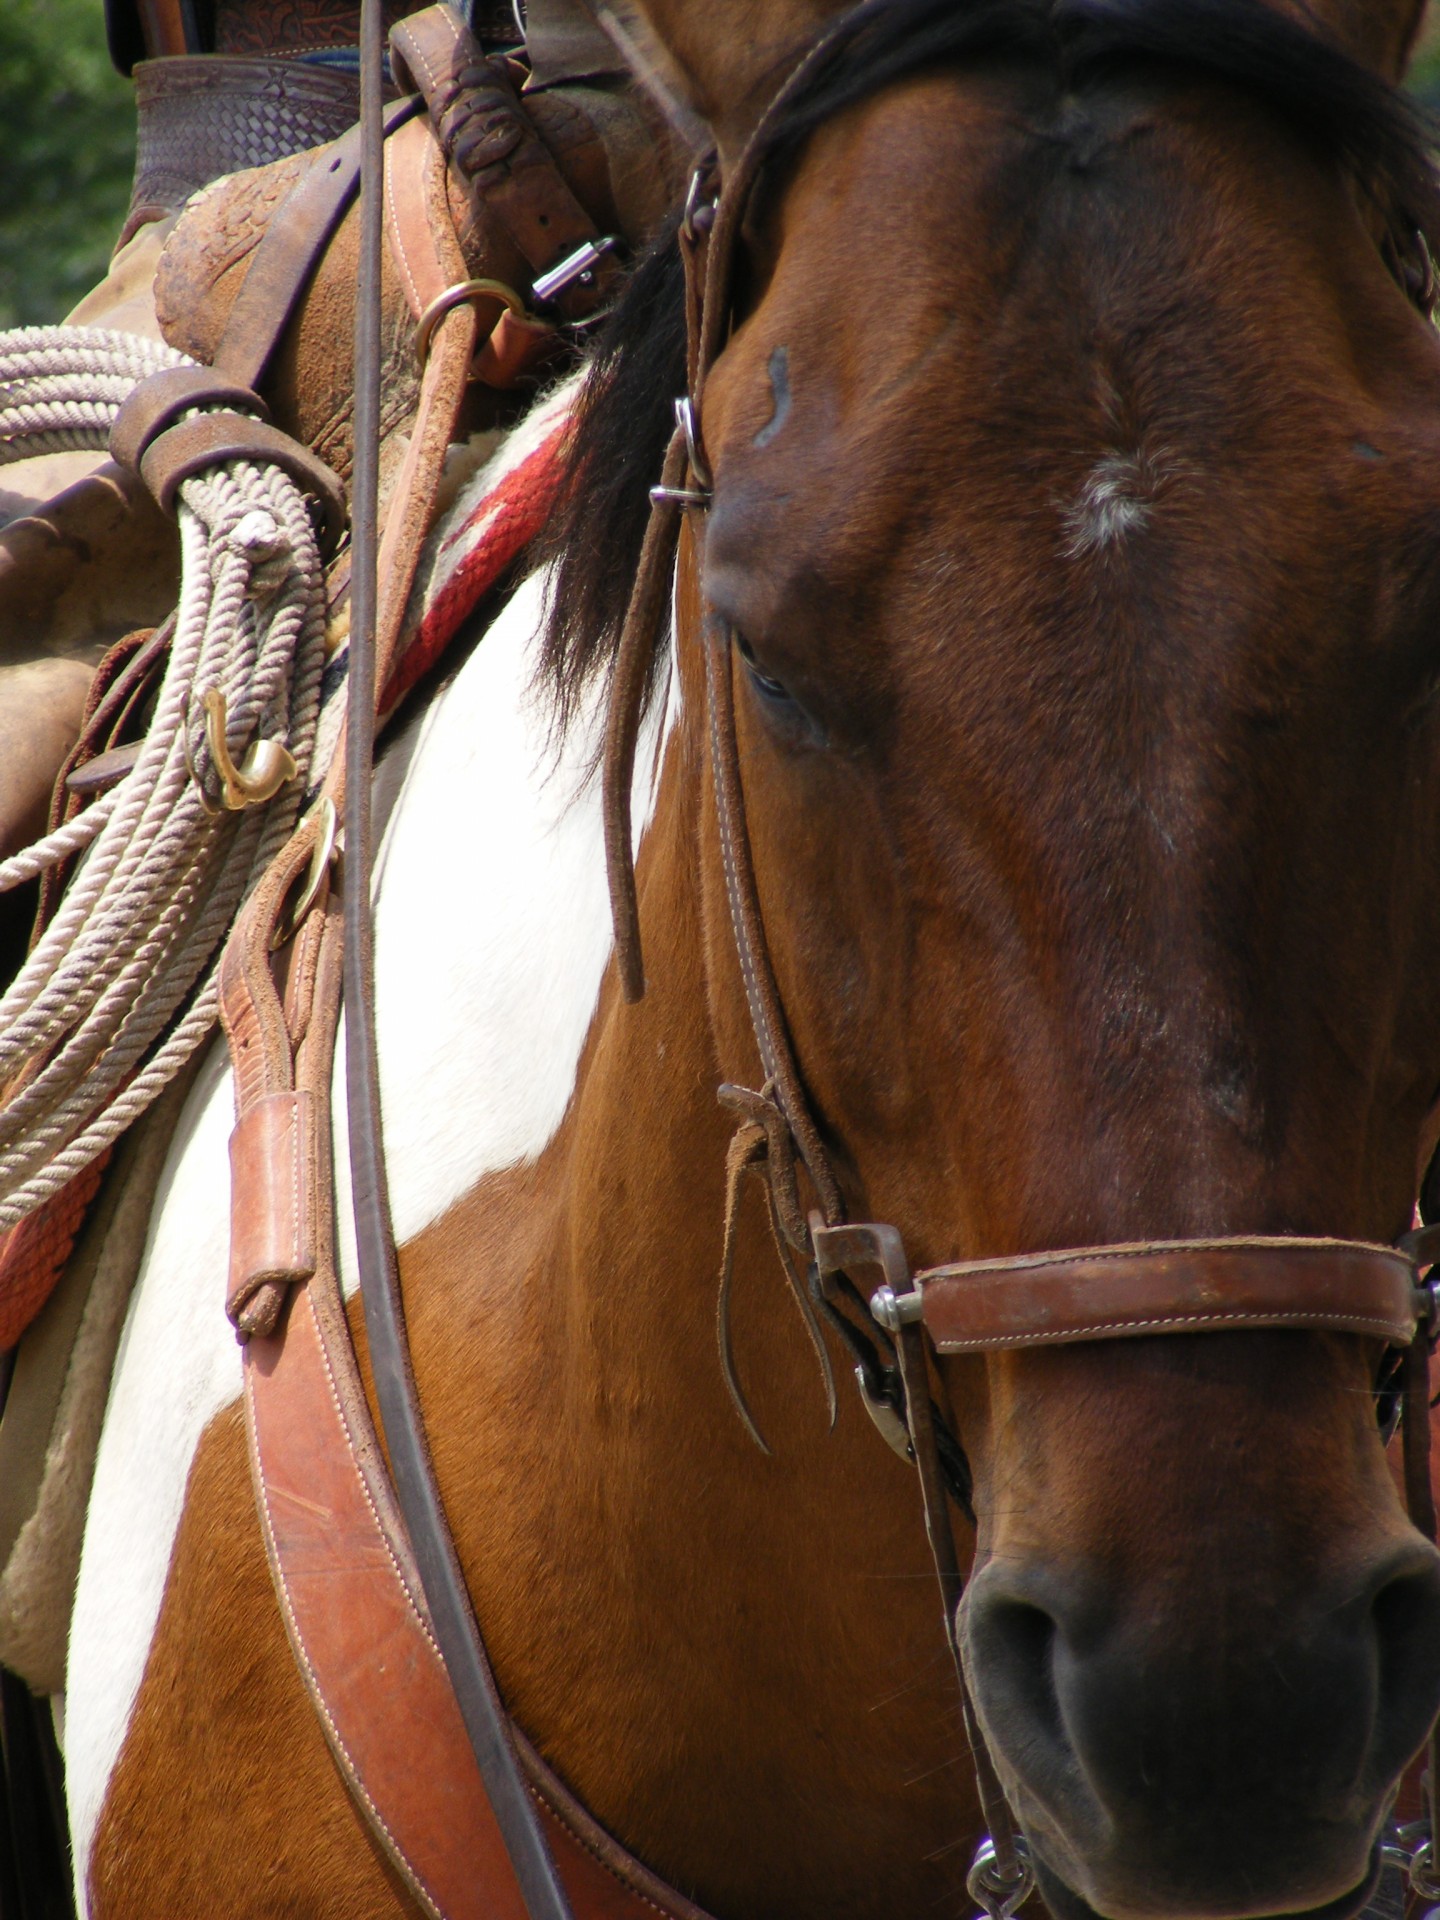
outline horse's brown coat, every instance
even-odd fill
[[[962,1886],[971,1820],[964,1740],[947,1696],[936,1600],[911,1480],[847,1397],[836,1436],[827,1435],[820,1382],[783,1291],[757,1201],[745,1227],[738,1321],[742,1365],[777,1453],[765,1462],[733,1418],[714,1357],[713,1290],[726,1122],[714,1102],[714,1051],[690,999],[702,989],[688,886],[702,829],[694,766],[673,755],[646,857],[645,910],[661,933],[651,949],[654,998],[630,1012],[608,980],[571,1117],[535,1168],[492,1178],[403,1254],[409,1320],[437,1471],[504,1694],[521,1725],[599,1819],[712,1911],[761,1916],[883,1911],[926,1908]],[[260,1621],[262,1560],[235,1421],[228,1415],[210,1430],[194,1469],[151,1662],[94,1849],[93,1914],[169,1912],[184,1885],[213,1884],[219,1859],[263,1845],[276,1805],[329,1808],[323,1833],[311,1836],[297,1883],[314,1914],[390,1913],[390,1891],[334,1808],[340,1791],[271,1606]],[[232,1707],[261,1742],[268,1806],[241,1786],[223,1799],[186,1795],[184,1857],[151,1858],[166,1754],[192,1754],[198,1780],[223,1768]],[[661,1072],[676,1095],[662,1135],[624,1124],[635,1088]],[[761,1653],[744,1684],[720,1653],[738,1629]],[[818,1678],[838,1676],[839,1719],[816,1720],[810,1705]],[[203,1706],[211,1664],[230,1671],[245,1654],[222,1710]],[[796,1752],[803,1756],[804,1848],[794,1847]],[[250,1913],[243,1884],[227,1897],[235,1915]],[[323,1873],[338,1868],[335,1893],[322,1897]]]
[[[974,1815],[912,1483],[846,1400],[827,1439],[808,1353],[754,1220],[742,1243],[741,1362],[776,1457],[756,1455],[723,1396],[712,1341],[724,1132],[713,1084],[757,1072],[720,887],[694,662],[700,585],[792,700],[771,699],[737,660],[741,747],[764,910],[797,1047],[856,1212],[896,1221],[914,1260],[1191,1233],[1303,1231],[1387,1239],[1407,1223],[1416,1132],[1440,1080],[1440,1021],[1428,983],[1440,925],[1440,766],[1429,558],[1440,497],[1440,347],[1386,272],[1347,182],[1258,106],[1222,88],[1131,77],[1068,111],[1022,73],[909,81],[821,130],[754,229],[752,308],[706,392],[717,506],[684,563],[680,661],[687,695],[640,874],[650,996],[627,1011],[608,981],[565,1127],[534,1169],[492,1178],[404,1253],[407,1307],[437,1467],[502,1686],[523,1727],[603,1822],[712,1910],[753,1920],[916,1914],[958,1897]],[[1273,1334],[1010,1356],[945,1369],[978,1483],[981,1628],[1004,1653],[996,1603],[1039,1620],[1045,1578],[1091,1609],[1092,1640],[1136,1646],[1108,1704],[1142,1715],[1157,1672],[1176,1715],[1155,1793],[1115,1791],[1103,1740],[1085,1746],[1081,1802],[1036,1786],[979,1665],[980,1703],[1064,1914],[1270,1913],[1339,1898],[1360,1879],[1385,1793],[1344,1729],[1296,1749],[1263,1689],[1368,1583],[1420,1590],[1434,1575],[1385,1478],[1362,1342]],[[232,1580],[260,1607],[243,1489],[220,1481],[214,1436],[198,1463],[158,1639],[96,1848],[97,1917],[163,1910],[176,1882],[152,1850],[178,1771],[230,1751],[204,1724],[231,1705],[257,1731],[272,1803],[326,1808],[296,1872],[315,1913],[383,1912],[390,1893],[320,1781],[324,1749],[270,1635],[235,1697]],[[719,23],[656,3],[652,23],[715,118],[742,123],[762,85]],[[1331,5],[1325,15],[1377,61],[1398,62],[1418,10]],[[186,1805],[207,1862],[262,1821],[241,1791],[229,1806]],[[1106,1791],[1116,1838],[1084,1811]]]

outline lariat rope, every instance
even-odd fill
[[[9,1229],[66,1185],[150,1105],[206,1038],[218,1013],[213,964],[241,902],[290,837],[303,801],[315,740],[325,642],[324,577],[310,512],[294,481],[272,465],[232,457],[180,483],[177,501],[183,575],[167,665],[139,757],[130,773],[72,820],[0,865],[0,893],[82,855],[61,904],[0,1004],[0,1231]],[[0,464],[60,450],[104,451],[122,402],[150,374],[197,364],[161,342],[101,329],[29,328],[0,333]],[[222,738],[232,769],[262,740],[287,748],[299,772],[263,804],[237,805],[213,750]]]

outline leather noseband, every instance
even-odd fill
[[[1344,1240],[1258,1237],[1126,1244],[942,1265],[910,1276],[895,1229],[866,1224],[814,1229],[814,1242],[822,1274],[865,1263],[880,1266],[886,1281],[871,1298],[872,1316],[892,1334],[905,1322],[921,1322],[940,1354],[1008,1350],[1137,1336],[1258,1329],[1328,1330],[1367,1336],[1407,1349],[1434,1309],[1430,1288],[1417,1285],[1414,1261],[1394,1248]]]

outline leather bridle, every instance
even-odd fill
[[[878,1427],[915,1465],[987,1830],[970,1872],[970,1892],[993,1920],[1008,1920],[1034,1886],[1033,1872],[976,1717],[960,1653],[957,1616],[965,1585],[951,1522],[951,1501],[968,1511],[969,1469],[930,1392],[930,1354],[978,1353],[1150,1335],[1279,1328],[1357,1333],[1383,1342],[1399,1380],[1407,1504],[1413,1524],[1433,1542],[1436,1532],[1429,1459],[1429,1361],[1435,1342],[1440,1227],[1422,1227],[1395,1246],[1290,1237],[1223,1238],[1097,1247],[953,1264],[915,1273],[894,1225],[848,1222],[840,1185],[803,1083],[766,939],[746,818],[734,712],[735,632],[711,618],[701,634],[717,823],[732,934],[764,1081],[761,1091],[722,1088],[722,1100],[743,1112],[766,1176],[777,1243],[806,1263],[809,1293],[853,1349],[861,1391]],[[789,107],[840,57],[874,17],[878,0],[867,0],[817,42],[776,96],[723,185],[713,155],[696,170],[679,235],[687,287],[688,393],[681,399],[617,655],[605,754],[606,847],[619,973],[628,1000],[645,991],[629,814],[634,756],[654,652],[668,608],[681,518],[710,508],[713,485],[702,430],[705,385],[731,329],[736,248],[765,166],[775,152]],[[1428,1830],[1408,1864],[1416,1891],[1435,1899],[1432,1802]],[[805,1217],[799,1203],[797,1167],[802,1165],[819,1204]],[[867,1298],[854,1277],[868,1270],[878,1282]],[[1432,1731],[1429,1778],[1440,1778]],[[727,1378],[739,1400],[722,1328]]]

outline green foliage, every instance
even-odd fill
[[[105,45],[103,0],[0,0],[0,235],[0,326],[55,321],[102,277],[128,205],[134,154],[134,106],[131,85],[112,70]]]
[[[1428,45],[1417,57],[1408,76],[1408,83],[1412,90],[1434,110],[1440,111],[1440,45],[1432,36]]]

